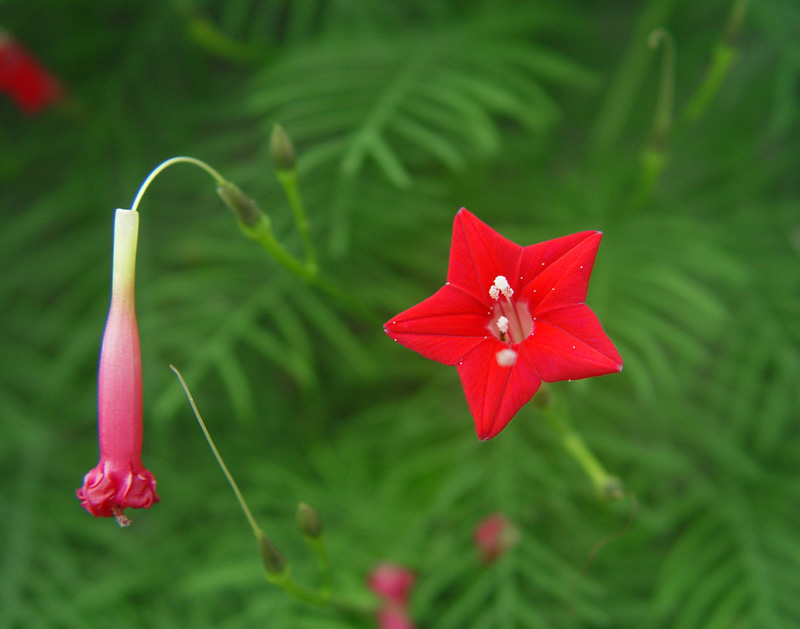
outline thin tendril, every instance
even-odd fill
[[[215,179],[219,186],[228,182],[213,168],[204,162],[195,158],[184,156],[179,156],[168,159],[155,168],[144,181],[138,191],[131,208],[132,211],[136,211],[143,195],[155,177],[168,167],[177,163],[186,163],[195,165],[203,169]]]
[[[197,420],[212,451],[219,465],[227,479],[256,537],[263,535],[263,532],[257,524],[238,487],[235,481],[224,462],[198,410],[191,393],[181,374],[177,368],[170,364],[170,369],[176,374],[191,406]]]
[[[607,545],[628,531],[632,526],[638,514],[638,500],[634,493],[627,494],[631,500],[631,509],[629,517],[626,523],[619,529],[598,542],[591,550],[588,556],[582,571],[583,576],[587,574],[597,554]]]

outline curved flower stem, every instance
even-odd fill
[[[372,607],[341,600],[331,597],[329,584],[330,580],[327,555],[322,548],[325,564],[323,575],[323,585],[321,589],[314,590],[301,585],[293,579],[287,562],[257,524],[238,486],[223,460],[201,416],[189,389],[179,370],[171,364],[170,369],[175,373],[181,385],[204,435],[220,467],[228,481],[262,550],[262,559],[265,559],[265,545],[270,554],[269,561],[265,560],[265,578],[271,583],[278,586],[295,598],[306,603],[330,608],[344,615],[371,615],[375,612]]]
[[[666,146],[668,138],[673,128],[684,130],[697,121],[707,109],[721,88],[736,58],[737,52],[737,42],[749,0],[734,0],[723,35],[712,51],[711,61],[703,81],[677,116],[673,124],[674,89],[675,79],[675,43],[670,33],[661,27],[652,31],[648,40],[650,47],[654,49],[660,45],[663,49],[663,57],[656,109],[650,141],[641,153],[642,169],[639,188],[634,200],[637,206],[649,202],[668,162]]]
[[[667,143],[672,124],[674,98],[675,68],[675,44],[672,36],[665,28],[658,28],[651,33],[648,39],[649,46],[653,49],[662,48],[663,54],[656,106],[650,138],[641,155],[641,171],[639,188],[635,201],[639,204],[644,204],[650,200],[667,162]]]
[[[304,281],[318,288],[329,295],[352,307],[357,307],[349,296],[320,278],[308,224],[299,194],[295,176],[294,183],[284,176],[280,176],[281,182],[286,190],[298,228],[303,239],[307,259],[305,263],[299,261],[286,250],[275,237],[272,231],[270,222],[260,210],[256,209],[262,220],[257,220],[252,226],[242,222],[239,215],[239,224],[245,235],[255,241],[283,267]],[[160,164],[149,174],[140,187],[131,207],[131,211],[137,211],[142,198],[154,179],[170,166],[181,163],[194,165],[206,171],[215,181],[218,187],[229,189],[234,188],[239,195],[243,194],[236,187],[211,166],[201,160],[187,156],[177,156],[169,159]]]
[[[551,402],[539,410],[559,436],[564,447],[582,468],[591,481],[600,497],[611,500],[618,500],[624,497],[624,490],[620,479],[608,473],[604,467],[589,448],[580,435],[571,425],[567,414]]]
[[[381,320],[367,307],[357,302],[345,292],[321,278],[316,260],[316,256],[311,239],[309,226],[299,194],[296,178],[291,176],[291,171],[279,172],[279,178],[285,190],[291,206],[295,222],[303,240],[306,257],[305,263],[300,261],[287,251],[275,237],[271,228],[271,222],[252,200],[247,197],[233,184],[227,180],[215,169],[201,160],[187,156],[177,156],[169,159],[160,164],[149,174],[140,187],[130,209],[136,212],[144,194],[154,179],[168,167],[181,163],[194,165],[206,171],[215,181],[219,190],[224,188],[231,196],[221,195],[226,204],[233,209],[243,233],[249,238],[255,241],[283,267],[303,281],[317,288],[366,319],[377,321]],[[244,223],[242,213],[236,210],[243,208],[249,212],[246,216],[248,220]]]
[[[738,52],[736,46],[744,17],[750,0],[736,0],[731,9],[722,40],[717,44],[712,53],[712,60],[705,77],[702,83],[691,99],[684,108],[681,115],[681,122],[686,125],[693,123],[702,115],[718,92],[734,61]]]
[[[175,366],[169,365],[170,369],[175,373],[186,395],[195,416],[218,464],[226,477],[251,527],[256,538],[263,536],[263,532],[256,522],[234,479],[223,460],[198,410],[192,395],[179,370]]]
[[[131,211],[136,211],[143,195],[156,176],[157,176],[168,167],[178,163],[186,163],[196,165],[204,170],[213,177],[218,185],[223,185],[228,183],[217,171],[203,161],[187,156],[179,156],[168,159],[155,168],[144,181],[139,189],[131,207]]]

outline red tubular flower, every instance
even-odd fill
[[[63,89],[60,84],[33,56],[7,35],[0,31],[0,91],[7,91],[18,107],[27,113],[36,113],[50,104],[60,99],[63,94]]]
[[[594,261],[602,234],[597,231],[587,231],[524,247],[509,241],[462,207],[455,217],[446,285],[432,296],[389,320],[383,328],[390,337],[425,357],[457,368],[475,424],[478,437],[483,440],[496,436],[539,389],[541,383],[578,379],[618,372],[622,369],[622,359],[594,314],[584,302]]]
[[[124,508],[148,508],[158,500],[155,477],[141,464],[142,430],[142,381],[140,351],[134,304],[135,261],[138,230],[138,212],[120,209],[116,211],[111,305],[103,339],[98,376],[98,417],[100,456],[99,464],[85,475],[83,486],[76,491],[81,505],[95,517],[116,517],[121,526],[130,522],[123,514]]]

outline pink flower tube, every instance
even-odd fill
[[[81,505],[95,517],[116,517],[121,527],[131,523],[123,514],[124,508],[148,508],[158,500],[155,477],[141,463],[142,429],[142,383],[140,350],[134,303],[135,264],[138,230],[138,212],[118,208],[115,219],[111,306],[103,338],[98,377],[98,423],[100,459],[96,467],[86,474],[83,485],[77,492]]]

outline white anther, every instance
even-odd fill
[[[489,290],[490,297],[495,300],[499,299],[500,293],[508,299],[512,296],[514,291],[511,288],[505,276],[500,275],[496,277],[493,284]]]
[[[499,332],[504,335],[508,332],[509,324],[509,320],[504,316],[500,316],[497,320],[496,324]]]
[[[508,348],[506,348],[501,350],[496,353],[496,359],[499,366],[504,367],[509,367],[513,365],[516,361],[517,356],[517,352]]]

